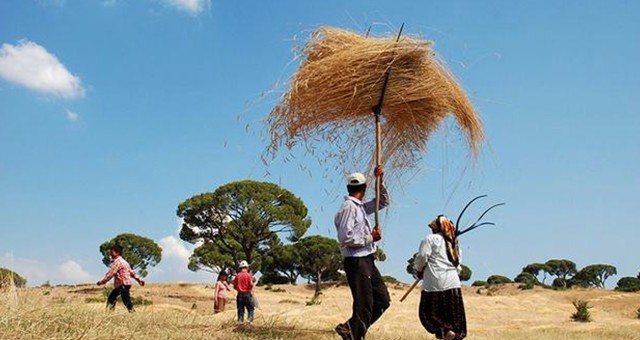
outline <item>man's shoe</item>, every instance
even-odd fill
[[[342,339],[343,340],[352,340],[351,333],[348,324],[343,323],[337,325],[334,330]]]
[[[443,339],[446,340],[452,340],[456,339],[457,334],[452,331],[448,331],[445,335]]]

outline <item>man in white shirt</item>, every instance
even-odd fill
[[[390,305],[389,293],[374,262],[374,254],[376,250],[375,242],[379,241],[383,235],[377,225],[373,229],[367,216],[375,212],[375,200],[363,202],[367,185],[365,176],[360,173],[355,173],[348,176],[347,185],[348,195],[335,217],[335,224],[342,254],[344,258],[344,267],[353,299],[352,316],[347,322],[338,325],[334,330],[344,339],[363,339],[368,329],[382,314]],[[387,207],[389,200],[388,194],[382,180],[384,173],[382,167],[376,167],[375,176],[380,178],[381,187],[380,208]]]
[[[429,223],[432,233],[422,240],[414,264],[418,278],[423,278],[423,283],[419,311],[420,320],[424,328],[439,339],[456,340],[466,338],[466,319],[462,297],[458,269],[460,262],[460,257],[455,225],[450,219],[445,216],[441,215]]]

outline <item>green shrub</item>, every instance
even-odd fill
[[[591,322],[591,316],[589,310],[593,307],[589,305],[588,301],[582,300],[574,300],[572,303],[575,308],[576,308],[576,313],[572,314],[571,319],[577,322]]]
[[[472,274],[472,270],[467,266],[463,264],[461,264],[461,270],[458,276],[461,281],[469,281],[471,278]]]
[[[629,292],[633,292],[640,291],[640,279],[635,277],[622,277],[617,283],[617,287],[614,289],[618,291]]]
[[[262,275],[258,281],[257,286],[259,286],[271,284],[286,284],[290,283],[289,279],[285,276],[281,275],[278,273],[267,272]]]
[[[476,287],[483,287],[487,285],[487,281],[477,280],[473,282],[471,286]]]
[[[535,285],[537,282],[537,278],[532,274],[528,272],[522,272],[516,276],[513,281],[517,283],[519,283],[526,284],[531,283]]]
[[[552,288],[556,289],[557,290],[562,290],[567,288],[567,280],[566,280],[562,278],[555,278],[552,283]]]
[[[513,281],[507,277],[500,275],[492,275],[487,279],[487,283],[490,285],[496,285],[503,284],[512,283]]]

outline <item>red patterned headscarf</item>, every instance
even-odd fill
[[[459,245],[456,233],[456,228],[454,223],[447,217],[443,215],[439,215],[438,217],[429,223],[429,227],[433,230],[443,235],[445,239],[446,243],[447,256],[454,266],[458,267],[460,260],[459,249]]]

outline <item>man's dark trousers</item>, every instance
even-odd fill
[[[129,311],[133,311],[133,305],[131,301],[130,295],[130,291],[131,285],[121,285],[120,287],[114,288],[108,297],[107,302],[107,306],[112,310],[115,306],[118,295],[121,295],[123,303]]]
[[[373,254],[365,257],[348,257],[344,258],[344,266],[347,278],[353,299],[353,313],[348,322],[352,337],[355,340],[364,339],[367,329],[376,321],[377,321],[390,304],[389,294],[380,274],[374,263],[374,259]]]

